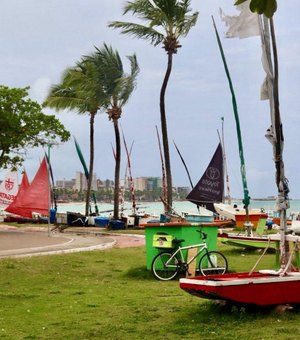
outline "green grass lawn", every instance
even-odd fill
[[[0,339],[159,339],[295,339],[300,338],[300,314],[295,310],[279,314],[271,310],[249,310],[232,306],[221,306],[212,301],[198,298],[188,294],[179,288],[178,280],[166,282],[157,281],[146,268],[146,259],[145,247],[118,249],[18,259],[0,260]],[[229,260],[229,266],[232,271],[250,270],[260,255],[256,252],[247,252],[219,244],[219,248]],[[267,254],[260,266],[267,269],[275,263],[274,254]]]

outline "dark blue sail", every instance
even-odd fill
[[[186,199],[195,204],[199,206],[202,206],[211,211],[215,212],[213,203],[219,203],[223,201],[224,191],[224,180],[223,157],[223,153],[221,144],[220,142],[214,154],[212,159],[203,175],[199,181],[191,191],[186,198]]]

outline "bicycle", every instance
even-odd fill
[[[175,251],[165,251],[161,252],[155,256],[152,262],[151,269],[153,274],[157,279],[166,281],[175,278],[180,271],[188,272],[189,264],[204,252],[199,261],[198,269],[203,276],[214,274],[224,274],[228,268],[228,262],[225,256],[221,253],[217,251],[209,251],[206,242],[207,234],[200,230],[196,230],[199,232],[203,242],[198,244],[180,247],[180,244],[186,240],[178,239],[173,240],[174,245],[178,247]],[[199,248],[194,256],[186,262],[184,258],[183,250],[195,249],[193,248]]]

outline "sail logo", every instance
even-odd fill
[[[206,171],[206,175],[209,179],[213,181],[219,179],[220,175],[220,171],[217,168],[213,167],[208,167]]]
[[[13,181],[9,178],[5,180],[5,188],[7,191],[11,191],[14,187],[14,181]]]
[[[6,201],[13,201],[15,199],[15,195],[10,194],[2,192],[0,192],[0,202],[2,203]]]

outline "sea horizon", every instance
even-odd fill
[[[141,213],[150,214],[159,216],[164,211],[164,207],[162,202],[158,201],[154,202],[142,201],[137,201],[136,204],[136,212]],[[57,209],[57,213],[76,212],[84,214],[85,210],[85,202],[70,202],[66,203],[59,203]],[[180,215],[184,212],[187,213],[197,213],[197,206],[189,201],[182,200],[178,201],[173,201],[173,207],[174,212]],[[260,209],[264,209],[265,212],[274,211],[275,209],[276,200],[274,198],[273,200],[267,199],[266,200],[260,199],[251,199],[250,208]],[[98,202],[97,205],[100,215],[107,216],[112,216],[114,206],[113,203],[102,202]],[[290,207],[287,211],[288,215],[293,212],[300,212],[300,199],[290,199]],[[120,204],[119,209],[120,213],[129,214],[133,212],[132,202],[127,201],[122,204],[124,205]],[[242,204],[242,199],[233,199],[232,201],[238,204]],[[95,207],[92,203],[92,212],[95,212]]]

